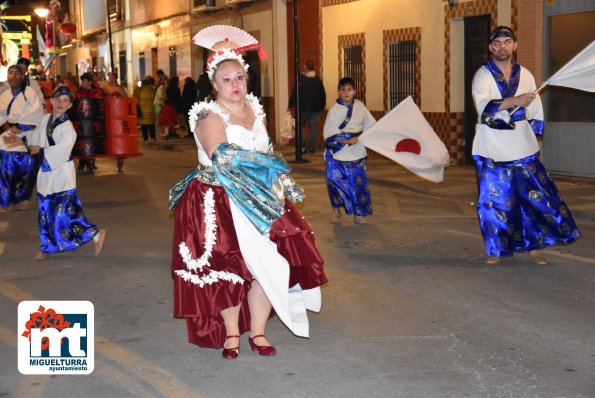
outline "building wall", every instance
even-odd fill
[[[179,78],[182,83],[187,76],[198,77],[193,74],[192,52],[191,52],[190,19],[187,14],[165,19],[156,23],[146,24],[130,29],[131,33],[131,59],[130,68],[134,81],[140,75],[139,60],[139,53],[144,52],[146,67],[146,74],[153,74],[151,69],[153,53],[151,49],[157,49],[157,64],[159,69],[163,69],[168,76],[170,75],[169,66],[169,47],[175,47],[176,53],[177,70],[175,73]]]
[[[129,1],[130,13],[130,22],[133,26],[141,24],[150,23],[171,17],[177,15],[187,13],[190,11],[190,0],[169,0],[165,1],[137,0],[126,0]]]
[[[543,41],[544,33],[544,28],[543,24],[544,16],[543,0],[524,0],[518,2],[518,18],[522,21],[517,28],[517,37],[519,44],[519,49],[517,57],[518,62],[520,63],[532,72],[537,82],[543,82],[543,53],[544,45]]]
[[[531,42],[530,46],[519,48],[518,59],[531,69],[542,69],[539,65],[541,61],[542,43],[538,38],[542,36],[541,28],[543,0],[455,0],[450,7],[446,1],[424,0],[411,1],[405,0],[321,0],[321,22],[323,57],[322,66],[326,91],[330,94],[327,106],[333,102],[340,73],[339,68],[340,60],[339,43],[347,37],[362,36],[364,41],[365,99],[367,107],[377,116],[381,116],[388,111],[386,97],[386,79],[383,36],[390,32],[420,32],[420,68],[419,87],[421,100],[418,105],[430,123],[446,145],[455,164],[462,164],[464,156],[464,99],[465,95],[464,70],[464,17],[491,14],[492,28],[500,24],[517,28],[519,19],[524,22],[518,32],[520,40]]]
[[[442,51],[434,51],[444,47],[443,15],[444,3],[431,0],[419,0],[415,2],[398,0],[360,0],[327,5],[323,1],[322,12],[322,33],[323,63],[325,89],[330,93],[327,105],[331,105],[337,90],[337,83],[339,79],[339,36],[364,34],[365,42],[366,96],[366,104],[369,109],[377,111],[385,111],[384,96],[383,31],[420,27],[421,35],[421,110],[429,112],[444,112],[444,90],[436,90],[436,87],[444,87],[444,55]]]

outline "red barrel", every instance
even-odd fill
[[[139,153],[139,141],[136,110],[136,99],[132,97],[108,97],[104,100],[106,135],[106,151],[108,155],[130,155]]]
[[[84,156],[91,156],[105,153],[105,135],[103,102],[103,98],[83,98],[75,100],[75,104],[70,110],[74,109],[71,120],[77,133],[77,141],[73,149],[73,155]]]

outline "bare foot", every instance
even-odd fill
[[[541,252],[534,250],[535,251],[530,251],[529,254],[532,261],[533,262],[536,264],[541,265],[546,265],[547,263],[547,261]]]
[[[102,249],[107,233],[107,231],[105,230],[100,230],[98,235],[98,239],[99,240],[95,241],[95,256],[98,256],[100,253]]]
[[[489,256],[488,257],[486,260],[486,263],[491,265],[495,265],[499,263],[500,262],[500,258],[499,257]]]
[[[339,222],[339,221],[341,217],[340,209],[339,211],[338,209],[334,211],[329,221],[334,224]]]
[[[42,252],[43,251],[38,251],[38,252],[34,258],[36,260],[43,260],[47,258],[48,256],[47,254]]]
[[[366,221],[364,216],[355,216],[354,218],[354,222],[357,224],[367,224],[367,221]]]

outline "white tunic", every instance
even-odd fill
[[[362,102],[358,100],[354,100],[352,116],[350,120],[342,130],[364,131],[376,123],[374,118]],[[347,107],[338,103],[334,103],[327,114],[324,126],[324,140],[342,132],[339,127],[345,119],[348,111]],[[352,161],[365,158],[367,154],[365,147],[362,143],[358,142],[356,144],[346,145],[339,151],[333,154],[334,160],[347,161]]]
[[[309,327],[306,310],[319,311],[321,306],[320,287],[303,291],[298,284],[289,291],[289,264],[285,258],[278,253],[276,244],[270,240],[268,236],[262,235],[236,205],[230,200],[230,204],[236,233],[242,254],[249,270],[262,287],[266,295],[280,320],[295,334],[302,337],[309,337]],[[245,98],[251,106],[256,117],[252,130],[248,130],[242,126],[229,124],[230,115],[224,111],[214,102],[196,104],[190,112],[190,128],[194,130],[197,114],[204,110],[210,110],[218,114],[223,118],[226,125],[226,134],[228,142],[237,145],[246,150],[265,151],[269,148],[269,139],[264,122],[265,115],[257,99],[249,93]],[[202,165],[209,166],[213,164],[195,134],[199,161]]]
[[[18,123],[28,125],[38,125],[44,113],[43,108],[43,103],[39,98],[31,87],[27,86],[24,92],[19,94],[15,99],[10,109],[10,114],[7,113],[9,104],[13,98],[11,90],[4,91],[0,96],[0,126],[6,122],[13,123]],[[0,150],[22,152],[27,152],[26,146],[22,145],[7,147],[0,135]],[[32,132],[23,132],[19,136],[27,136]],[[6,132],[1,135],[8,135],[10,132]]]
[[[76,188],[76,171],[72,160],[70,160],[72,149],[75,143],[77,135],[72,123],[68,120],[62,123],[55,128],[52,134],[55,145],[50,146],[46,132],[48,120],[52,114],[46,114],[42,119],[38,126],[29,137],[31,145],[39,145],[44,150],[44,157],[52,170],[45,172],[40,168],[37,178],[37,187],[38,193],[44,196],[55,193],[62,192]]]
[[[45,100],[43,92],[40,85],[39,84],[36,79],[30,78],[29,81],[29,85],[35,92],[40,99],[41,103],[44,104]],[[4,82],[0,87],[0,95],[6,91],[7,90],[11,91],[10,90],[10,86],[8,82]]]
[[[528,120],[517,121],[515,130],[502,130],[494,129],[480,122],[476,126],[476,133],[473,143],[472,154],[477,155],[497,161],[508,161],[521,159],[534,154],[539,151],[539,146],[535,135],[530,126]],[[489,101],[502,98],[494,77],[484,65],[476,72],[472,84],[472,94],[477,112],[480,117]],[[521,66],[519,86],[514,96],[536,91],[536,87],[533,75],[526,69]],[[534,119],[543,120],[543,109],[539,96],[526,109],[527,119]],[[509,121],[508,111],[503,110],[496,113],[496,118]]]

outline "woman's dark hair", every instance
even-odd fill
[[[353,78],[349,77],[344,77],[339,80],[338,89],[340,89],[345,86],[349,85],[353,87],[355,90],[355,82]]]

